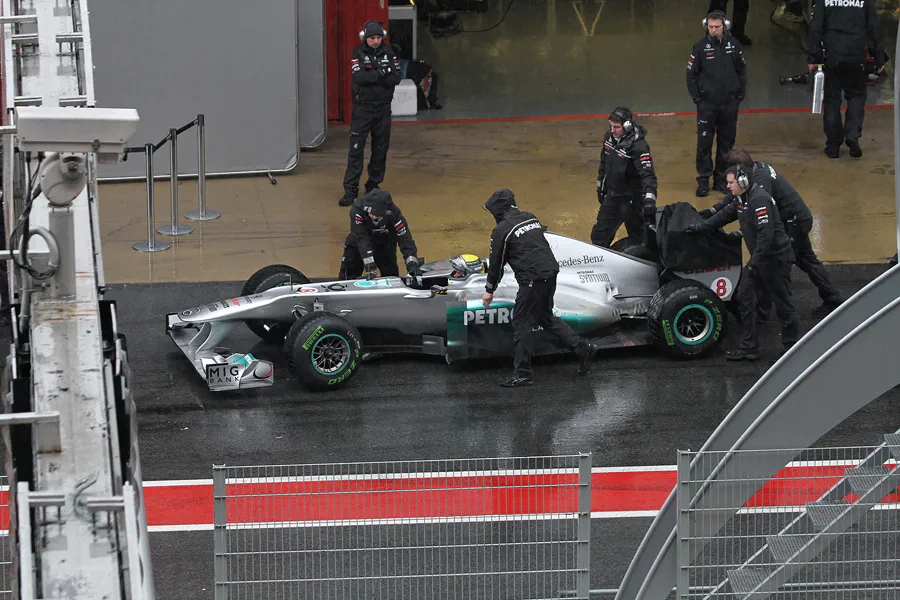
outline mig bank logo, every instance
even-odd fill
[[[467,326],[471,323],[478,325],[483,325],[506,324],[510,323],[511,312],[509,308],[490,308],[488,309],[466,310],[464,314],[464,325]]]

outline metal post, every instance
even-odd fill
[[[214,595],[215,600],[228,600],[228,559],[227,555],[228,549],[227,526],[226,469],[225,465],[214,465],[213,478],[214,512],[214,581],[215,588]]]
[[[153,144],[149,143],[145,145],[146,182],[147,188],[147,201],[148,235],[147,242],[138,242],[133,245],[133,249],[143,252],[156,252],[166,250],[170,248],[170,244],[166,242],[157,242],[155,239],[155,231],[154,227],[155,223],[154,192],[153,183],[154,179],[153,164]]]
[[[48,223],[50,230],[57,242],[59,254],[56,272],[52,279],[51,290],[53,297],[58,298],[73,296],[76,291],[74,220],[73,206],[69,205],[65,207],[54,207],[49,210]]]
[[[222,215],[219,211],[211,210],[207,210],[206,203],[206,165],[205,156],[206,152],[205,139],[205,119],[203,114],[198,114],[196,122],[198,135],[198,188],[199,210],[193,210],[184,214],[187,219],[204,221],[218,218]]]
[[[676,547],[677,564],[678,568],[676,584],[676,600],[682,600],[688,598],[689,587],[690,583],[689,569],[691,561],[689,540],[691,533],[690,529],[691,517],[689,510],[692,494],[690,482],[691,464],[691,456],[689,451],[678,451],[677,458],[676,502],[677,508],[676,533],[677,538]]]
[[[167,226],[161,226],[156,230],[161,234],[175,236],[185,235],[192,232],[193,228],[187,225],[181,225],[177,223],[178,207],[178,187],[177,174],[178,170],[177,149],[177,130],[172,128],[169,135],[170,149],[170,187],[171,209],[171,224]]]
[[[20,570],[19,575],[19,599],[24,600],[35,600],[35,575],[33,557],[33,542],[31,524],[31,517],[29,497],[30,491],[28,482],[18,482],[16,495],[18,523],[18,562]]]
[[[900,146],[900,138],[897,137],[900,132],[900,87],[900,69],[898,69],[896,64],[893,64],[894,74],[893,80],[894,86],[894,161],[895,183],[895,214],[897,230],[897,246],[899,252],[900,250],[900,178]],[[900,50],[900,37],[898,37],[896,44],[894,57],[900,56],[896,53]],[[898,36],[900,36],[900,25],[898,25]]]
[[[591,529],[591,492],[592,488],[591,465],[591,453],[579,455],[579,477],[578,484],[579,488],[578,501],[578,542],[576,560],[576,597],[580,600],[589,600],[590,592],[590,551]]]

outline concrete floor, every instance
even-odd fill
[[[536,213],[552,230],[586,240],[596,214],[595,179],[605,119],[565,119],[561,120],[394,125],[384,188],[390,190],[409,222],[422,256],[435,260],[465,252],[486,254],[493,221],[480,207],[495,189],[509,187],[516,193],[520,205]],[[272,185],[263,177],[212,180],[208,182],[209,207],[223,212],[221,219],[202,223],[192,222],[194,233],[174,239],[172,249],[152,255],[132,251],[132,244],[146,237],[145,192],[142,184],[108,184],[101,186],[101,228],[107,280],[114,283],[239,280],[270,263],[289,263],[312,277],[336,277],[348,225],[348,209],[337,206],[346,159],[347,127],[335,127],[321,149],[303,154],[298,171]],[[861,263],[883,262],[896,251],[892,157],[892,111],[868,110],[862,142],[864,158],[831,160],[824,156],[820,117],[806,113],[746,114],[740,117],[737,143],[750,149],[755,158],[770,161],[802,194],[817,218],[812,238],[816,250],[825,261]],[[693,116],[644,117],[659,179],[659,203],[690,202],[701,208],[713,204],[718,197],[695,198],[695,128]],[[168,222],[168,183],[156,184],[158,226]],[[181,183],[181,213],[196,202],[196,183]]]

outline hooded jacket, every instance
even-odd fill
[[[762,260],[777,259],[793,260],[793,253],[789,237],[786,233],[776,205],[771,196],[756,183],[752,183],[749,189],[737,197],[721,211],[717,212],[702,224],[704,229],[717,229],[737,219],[751,257],[747,265],[758,265]]]
[[[867,34],[873,42],[872,52],[877,68],[884,65],[884,52],[877,9],[876,0],[816,0],[813,9],[810,27],[810,38],[808,64],[822,63],[832,66],[842,63],[854,63],[862,65],[866,59]]]
[[[502,277],[504,265],[508,263],[514,272],[517,280],[521,285],[530,281],[548,279],[556,276],[559,271],[559,265],[544,235],[543,227],[534,214],[519,210],[515,204],[514,193],[508,189],[503,189],[494,193],[484,206],[494,217],[497,224],[492,232],[489,264],[486,287],[487,293],[494,293]]]
[[[702,103],[715,106],[727,105],[735,100],[742,101],[745,95],[747,80],[746,66],[741,44],[728,33],[721,40],[709,35],[705,36],[693,46],[687,68],[687,85],[689,93],[696,104]]]
[[[802,198],[792,185],[770,165],[764,162],[755,162],[753,166],[753,181],[772,197],[777,207],[782,222],[812,220],[812,214]],[[734,200],[730,195],[726,196],[711,208],[714,214],[723,209]]]
[[[597,184],[600,196],[612,200],[624,200],[631,201],[637,198],[644,199],[650,193],[655,203],[657,192],[657,180],[651,158],[649,145],[645,138],[647,129],[636,124],[633,131],[617,142],[609,130],[605,133],[598,174]]]
[[[374,253],[376,246],[380,252],[388,251],[393,252],[398,245],[405,260],[412,256],[417,256],[417,248],[405,219],[400,209],[394,204],[390,192],[376,188],[353,203],[350,212],[350,223],[352,242],[358,249],[365,265],[367,268],[374,264]],[[373,214],[383,216],[376,225],[368,215]]]
[[[389,106],[393,98],[395,86],[399,84],[402,78],[402,72],[396,54],[391,46],[383,43],[377,48],[373,49],[364,42],[354,49],[351,60],[352,82],[352,98],[354,105],[368,106],[374,108]]]

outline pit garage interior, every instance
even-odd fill
[[[587,377],[574,377],[576,361],[568,356],[538,359],[534,387],[509,391],[497,386],[510,361],[487,360],[452,369],[440,357],[392,356],[366,363],[350,384],[327,394],[309,393],[291,373],[278,346],[262,343],[249,330],[237,329],[228,345],[274,362],[275,386],[213,394],[165,333],[165,315],[239,294],[245,279],[267,264],[290,264],[314,281],[336,279],[349,226],[347,209],[338,206],[347,156],[350,52],[366,19],[381,19],[406,58],[424,60],[437,74],[439,108],[394,118],[385,184],[408,221],[421,255],[431,261],[467,253],[486,257],[493,220],[481,207],[495,189],[511,188],[521,208],[533,212],[554,232],[587,241],[596,212],[595,177],[608,114],[617,106],[629,106],[646,129],[659,181],[659,205],[686,202],[705,209],[720,197],[695,198],[696,115],[683,75],[692,45],[702,37],[706,0],[461,0],[443,12],[393,0],[261,0],[257,3],[89,0],[97,107],[135,107],[142,117],[127,162],[100,167],[99,226],[107,298],[116,301],[119,331],[127,336],[137,415],[156,598],[215,599],[211,480],[213,465],[281,465],[591,454],[593,473],[611,473],[610,498],[590,519],[590,585],[595,597],[612,598],[673,482],[677,450],[699,449],[778,358],[778,323],[762,324],[763,361],[726,364],[723,352],[737,344],[740,326],[733,320],[717,353],[691,362],[666,358],[650,347],[604,351]],[[811,242],[846,299],[887,273],[898,244],[895,186],[893,58],[898,23],[896,3],[878,1],[888,68],[868,86],[861,159],[825,157],[821,115],[811,115],[808,85],[778,81],[806,71],[805,28],[781,17],[782,3],[753,0],[747,25],[748,92],[741,106],[736,145],[777,166],[799,191],[816,218]],[[199,115],[205,116],[205,206],[222,214],[214,220],[189,220],[181,216],[199,201],[197,123],[178,138],[177,222],[193,229],[183,236],[155,233],[171,219],[170,157],[164,148],[154,156],[154,222],[148,226],[145,144],[153,144]],[[893,387],[809,441],[814,448],[878,445],[900,428],[899,393]],[[794,268],[793,288],[804,334],[817,326],[810,311],[821,302],[807,276]],[[149,238],[171,245],[161,252],[138,252],[132,246]],[[867,597],[897,598],[898,588]]]

